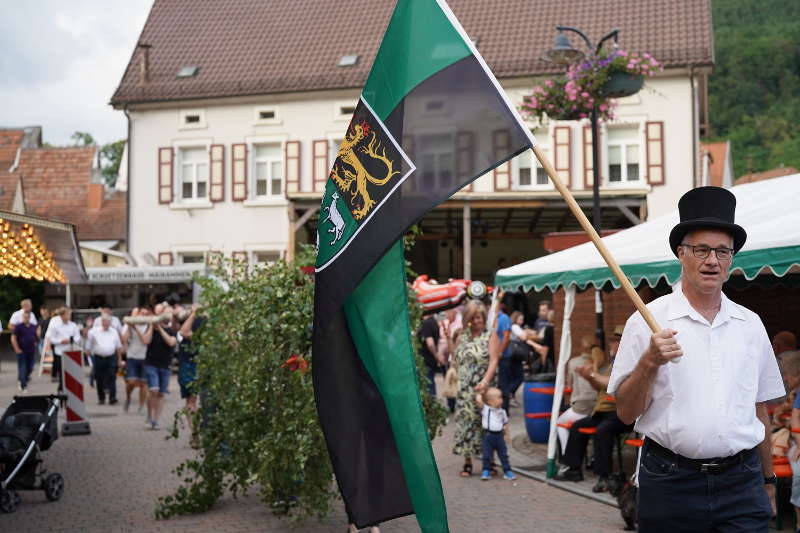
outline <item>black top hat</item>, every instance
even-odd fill
[[[684,194],[679,201],[680,223],[673,228],[670,234],[669,240],[671,251],[677,256],[677,248],[681,243],[686,234],[696,229],[721,229],[731,234],[734,242],[734,253],[738,252],[745,243],[747,236],[746,231],[740,226],[734,223],[736,200],[735,196],[728,190],[720,187],[706,186],[693,189]]]

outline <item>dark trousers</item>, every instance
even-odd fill
[[[19,353],[17,354],[18,372],[18,378],[20,385],[23,389],[27,387],[28,381],[33,370],[35,358],[35,350]]]
[[[739,463],[719,474],[710,474],[683,467],[648,450],[647,442],[643,449],[639,472],[638,510],[639,532],[644,533],[767,533],[771,514],[771,506],[764,488],[763,477],[759,455],[755,450],[745,455]]]
[[[51,370],[51,375],[54,381],[57,378],[60,384],[58,389],[62,388],[61,384],[62,378],[62,356],[54,353],[53,356],[53,360]]]
[[[579,432],[580,428],[596,427],[597,431],[594,437],[594,472],[600,476],[609,476],[612,469],[612,460],[614,440],[617,435],[631,430],[633,426],[624,424],[617,416],[615,412],[599,412],[574,422],[571,428],[565,452],[561,463],[573,469],[579,469],[584,461],[587,443],[592,436]]]
[[[107,391],[111,402],[116,400],[116,374],[117,364],[115,355],[109,356],[102,356],[94,355],[94,369],[97,393],[99,401],[104,401]]]
[[[436,367],[431,367],[426,365],[427,372],[428,386],[428,391],[431,396],[436,397],[435,375]]]
[[[506,445],[502,431],[494,433],[484,430],[482,442],[482,456],[483,470],[487,471],[491,469],[491,464],[494,452],[496,451],[501,463],[504,472],[509,471],[511,467],[509,462]]]
[[[523,363],[520,361],[515,361],[510,357],[505,357],[500,359],[499,370],[499,387],[502,393],[503,399],[503,408],[508,414],[510,405],[510,400],[524,380],[524,374]]]

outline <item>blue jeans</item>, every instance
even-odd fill
[[[23,389],[27,388],[29,378],[33,370],[35,358],[35,351],[29,352],[17,353],[18,373],[18,378],[20,385]]]
[[[168,394],[168,388],[171,372],[169,368],[162,368],[145,364],[144,369],[145,375],[149,390],[157,390],[162,394]]]
[[[508,472],[511,469],[508,457],[506,445],[502,431],[494,433],[484,430],[482,442],[482,459],[484,471],[490,470],[493,453],[496,451],[501,463],[504,472]]]
[[[647,442],[643,448],[639,472],[638,511],[639,529],[640,533],[768,533],[771,507],[768,497],[764,489],[763,476],[758,451],[754,450],[742,458],[741,462],[718,474],[709,474],[683,467],[648,450]]]

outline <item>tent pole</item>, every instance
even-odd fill
[[[660,327],[635,290],[579,206],[571,193],[562,182],[553,166],[547,158],[541,151],[538,146],[533,146],[531,149],[538,160],[547,173],[554,185],[566,202],[569,208],[578,221],[582,228],[587,234],[608,266],[620,283],[625,292],[642,316],[650,328],[655,333],[660,331]]]
[[[558,443],[557,436],[557,421],[560,411],[564,390],[567,365],[572,351],[571,329],[570,322],[575,303],[576,285],[563,286],[565,294],[561,337],[559,349],[559,357],[556,369],[556,381],[550,420],[550,428],[547,452],[548,459],[547,463],[546,478],[551,479],[555,476],[557,468],[555,460]]]

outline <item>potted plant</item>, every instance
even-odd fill
[[[634,94],[640,90],[645,77],[664,69],[649,53],[639,54],[616,49],[609,53],[602,51],[570,66],[564,76],[544,80],[541,84],[534,86],[531,94],[524,97],[521,111],[529,118],[535,117],[541,120],[545,115],[554,120],[577,120],[589,117],[595,105],[599,119],[607,120],[614,119],[613,112],[616,106],[614,99]]]

